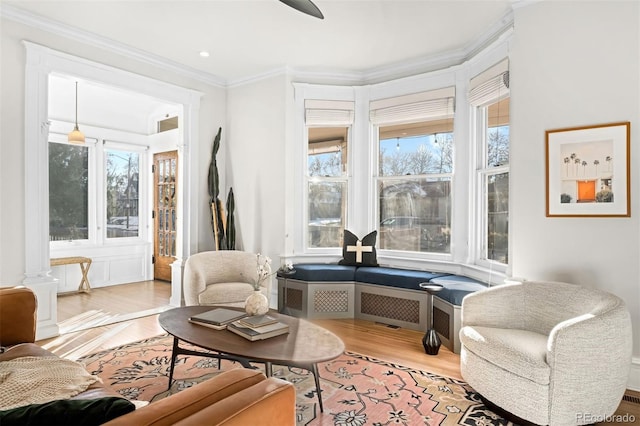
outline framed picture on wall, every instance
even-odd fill
[[[551,130],[546,131],[546,217],[630,217],[630,121],[606,124]]]

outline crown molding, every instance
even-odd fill
[[[15,7],[0,3],[0,15],[4,18],[59,35],[63,37],[81,41],[87,44],[104,49],[141,62],[153,65],[219,88],[233,88],[253,83],[280,75],[288,75],[297,80],[326,84],[349,85],[362,85],[378,83],[448,68],[466,62],[498,40],[514,26],[513,8],[522,7],[542,0],[514,0],[511,10],[492,26],[481,36],[463,48],[453,51],[414,60],[404,61],[370,69],[362,72],[343,70],[311,70],[286,66],[275,68],[255,75],[232,80],[228,80],[187,66],[93,33],[66,25]]]
[[[203,72],[157,55],[141,50],[120,42],[74,27],[41,16],[7,4],[0,4],[0,17],[28,26],[49,32],[62,37],[80,41],[86,44],[96,47],[167,70],[175,73],[216,87],[223,88],[227,86],[226,80],[212,74]]]
[[[493,25],[480,37],[463,48],[445,53],[387,65],[360,72],[340,70],[309,70],[298,68],[279,68],[254,77],[234,81],[233,86],[251,83],[271,76],[288,72],[296,81],[323,84],[350,85],[360,85],[375,84],[454,67],[470,61],[481,52],[512,34],[514,19],[513,11],[509,11],[497,22]]]

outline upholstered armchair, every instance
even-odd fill
[[[253,286],[257,279],[257,255],[249,252],[229,250],[203,252],[192,255],[186,261],[184,273],[184,297],[186,305],[221,305],[243,307],[246,299],[254,291]],[[268,299],[270,295],[271,276],[261,283],[261,291]]]
[[[502,285],[468,295],[462,303],[461,352],[461,375],[484,398],[506,411],[529,422],[542,425],[572,425],[593,423],[598,417],[603,418],[614,413],[625,391],[631,364],[632,340],[630,316],[622,300],[612,294],[571,284],[552,282],[525,282],[520,284]]]

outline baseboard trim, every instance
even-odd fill
[[[640,357],[632,357],[631,368],[627,385],[628,389],[636,391],[640,391]]]

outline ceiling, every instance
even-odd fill
[[[313,0],[326,17],[323,21],[301,13],[276,0],[166,0],[22,1],[1,0],[3,4],[37,19],[46,18],[86,39],[98,36],[103,41],[114,41],[119,45],[191,70],[217,77],[223,84],[231,84],[287,68],[302,72],[329,73],[373,73],[414,64],[413,73],[428,62],[455,53],[462,59],[486,42],[501,29],[516,0]],[[200,56],[200,51],[208,51],[210,56],[206,58]]]
[[[224,86],[231,85],[287,69],[302,73],[351,77],[365,82],[418,73],[450,65],[441,59],[460,62],[501,32],[508,21],[514,3],[527,0],[313,0],[326,17],[323,21],[301,13],[276,0],[95,0],[91,1],[33,0],[0,0],[3,17],[11,17],[41,28],[47,28],[90,43],[116,46],[117,50],[148,58]],[[111,128],[148,135],[150,118],[177,113],[179,106],[88,81],[79,81],[78,98],[78,120],[80,124]],[[54,75],[50,78],[49,111],[50,119],[73,123],[75,113],[74,78]],[[210,57],[200,57],[200,51],[207,51]]]

